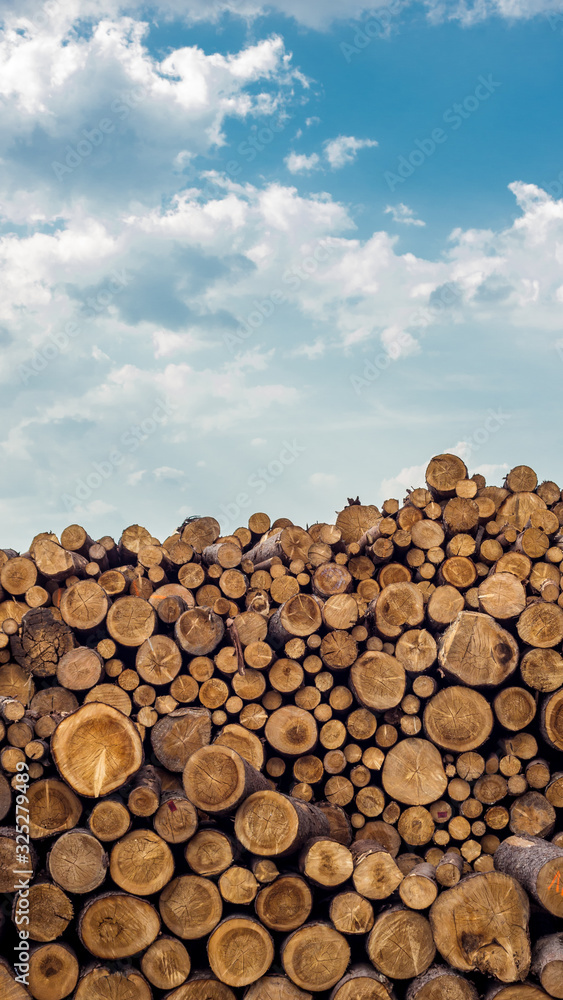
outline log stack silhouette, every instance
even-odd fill
[[[351,500],[332,523],[303,527],[258,512],[227,538],[213,517],[190,518],[163,543],[138,524],[126,528],[119,539],[92,539],[80,524],[35,536],[26,554],[0,549],[0,882],[4,926],[0,931],[0,997],[9,1000],[312,1000],[520,1000],[563,996],[563,502],[560,488],[525,466],[514,467],[500,488],[469,472],[459,457],[445,454],[430,460],[425,485],[378,507]],[[17,929],[28,931],[31,950],[27,985],[15,979]]]

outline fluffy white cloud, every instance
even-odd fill
[[[127,203],[150,203],[171,196],[193,178],[201,179],[196,157],[220,151],[225,145],[225,125],[228,118],[248,122],[248,142],[253,138],[253,125],[268,128],[273,139],[285,126],[287,104],[308,82],[295,68],[281,38],[275,34],[230,53],[205,52],[196,45],[182,47],[159,59],[146,48],[148,25],[127,17],[96,22],[88,34],[80,35],[55,16],[44,30],[12,14],[0,38],[0,154],[3,161],[3,186],[0,216],[17,224],[58,225],[75,213],[78,201],[87,212],[95,204],[97,216],[102,205],[108,214]]]
[[[377,141],[368,139],[361,139],[351,136],[345,136],[341,135],[333,139],[327,141],[324,145],[324,154],[332,169],[338,169],[348,164],[353,162],[358,152],[363,149],[376,147],[378,145]]]
[[[398,252],[396,237],[380,231],[359,239],[347,208],[324,190],[304,197],[295,186],[233,178],[220,168],[201,175],[196,157],[221,148],[230,116],[248,123],[249,138],[270,120],[283,125],[289,103],[308,86],[277,35],[223,55],[189,45],[158,59],[145,48],[145,27],[132,18],[99,21],[84,35],[66,31],[77,6],[56,7],[49,28],[22,24],[20,9],[0,39],[0,154],[4,161],[0,255],[3,282],[0,315],[3,453],[11,468],[2,510],[17,531],[36,520],[38,509],[58,528],[83,513],[93,534],[108,531],[107,517],[117,524],[159,511],[160,522],[148,527],[164,536],[188,512],[214,508],[226,482],[233,484],[233,502],[245,488],[266,442],[265,468],[294,441],[313,440],[318,426],[333,441],[349,427],[351,441],[359,441],[358,429],[407,425],[411,416],[382,390],[358,401],[349,386],[349,375],[363,376],[365,361],[373,356],[390,382],[409,366],[411,355],[445,335],[454,340],[461,330],[506,330],[508,336],[547,345],[560,329],[563,204],[523,181],[512,185],[518,216],[504,231],[454,230],[443,253],[428,259]],[[288,467],[280,486],[295,503],[316,484],[328,493],[335,484],[309,468],[330,468],[331,455],[315,455]],[[307,160],[338,168],[375,142],[341,135]],[[195,478],[193,507],[180,506],[174,495],[184,488],[192,468],[206,470]],[[355,449],[346,443],[339,454],[343,463],[352,461]],[[130,514],[131,485],[135,487],[135,515]],[[439,377],[436,392],[442,392],[448,377]],[[480,426],[472,414],[466,426]]]
[[[339,169],[355,160],[357,153],[364,148],[376,147],[378,143],[373,140],[363,140],[348,136],[339,136],[334,139],[325,141],[323,145],[323,156],[331,169]],[[322,167],[321,157],[315,152],[309,155],[301,154],[291,151],[284,161],[287,168],[291,174],[309,173]],[[422,225],[425,223],[416,223]]]
[[[289,172],[293,174],[310,172],[320,166],[320,158],[318,154],[314,153],[309,156],[292,151],[285,159],[285,163]]]
[[[419,227],[423,227],[427,224],[422,220],[416,218],[412,209],[403,203],[400,203],[394,206],[388,205],[384,210],[384,214],[391,214],[393,222],[400,223],[407,225],[413,225]]]

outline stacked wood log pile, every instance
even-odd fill
[[[35,536],[27,553],[0,550],[0,888],[4,926],[0,931],[0,997],[4,1000],[312,1000],[527,1000],[563,996],[563,500],[560,488],[524,465],[511,470],[502,487],[489,486],[453,455],[440,455],[427,466],[426,485],[378,507],[351,502],[329,523],[301,527],[259,512],[226,538],[212,517],[193,517],[162,542],[138,524],[95,541],[79,524]],[[16,981],[13,968],[21,929],[30,941],[28,984]]]

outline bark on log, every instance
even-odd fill
[[[449,968],[441,965],[434,965],[426,972],[416,978],[409,986],[406,993],[405,1000],[478,1000],[478,994],[473,984]]]
[[[540,981],[543,987],[550,996],[557,998],[563,997],[563,933],[557,933],[542,937],[535,944],[532,956],[532,971]]]
[[[538,903],[556,916],[563,917],[563,849],[539,837],[525,836],[511,836],[502,842],[494,856],[494,863],[497,870],[518,880]]]

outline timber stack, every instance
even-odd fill
[[[560,487],[523,465],[511,470],[502,487],[490,486],[453,454],[431,459],[424,486],[378,507],[351,501],[334,520],[303,528],[258,512],[226,538],[214,517],[193,517],[162,542],[138,524],[126,528],[119,539],[93,538],[79,525],[37,535],[25,554],[0,549],[0,918],[0,996],[5,1000],[350,1000],[535,1000],[563,995],[563,501]]]

